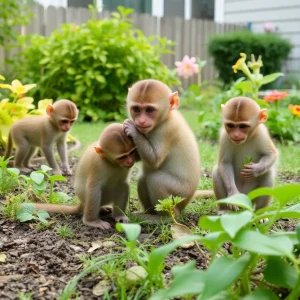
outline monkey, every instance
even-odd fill
[[[62,172],[67,175],[73,175],[68,163],[66,137],[73,124],[77,120],[78,110],[76,106],[72,101],[63,99],[57,101],[52,105],[48,105],[46,111],[47,114],[43,116],[32,116],[26,117],[15,122],[11,127],[5,154],[5,159],[9,158],[12,148],[12,142],[14,142],[16,149],[14,160],[14,167],[25,173],[29,173],[33,165],[30,164],[30,159],[34,154],[37,147],[40,147],[49,165],[52,169],[52,174],[61,174],[61,171],[55,159],[53,151],[53,143],[57,143],[57,148],[62,164]]]
[[[123,121],[124,127],[126,134],[132,138],[141,160],[141,168],[138,180],[138,196],[146,212],[150,214],[155,214],[154,208],[158,201],[171,196],[181,196],[184,200],[175,207],[175,214],[178,215],[183,208],[187,205],[192,198],[197,188],[201,173],[198,145],[195,136],[184,118],[178,110],[179,102],[178,92],[172,92],[168,86],[161,81],[150,79],[137,81],[129,90],[126,101],[128,113],[132,119]]]
[[[225,198],[238,193],[242,193],[247,194],[252,190],[259,187],[273,187],[276,174],[276,163],[278,156],[278,152],[270,137],[269,133],[265,125],[267,118],[267,114],[266,109],[260,109],[259,105],[251,98],[243,97],[237,97],[231,99],[221,106],[222,110],[223,125],[220,131],[220,141],[218,162],[212,171],[213,189],[217,200]],[[253,202],[256,210],[268,206],[271,197],[267,196],[257,197]],[[219,205],[220,210],[238,210],[238,207],[231,205]]]
[[[111,227],[109,223],[99,219],[99,214],[100,208],[113,203],[112,214],[116,222],[128,223],[128,218],[123,215],[125,211],[129,195],[129,186],[128,181],[130,169],[138,158],[136,152],[136,148],[132,140],[126,135],[122,124],[115,123],[107,126],[102,133],[98,142],[95,142],[88,146],[82,156],[76,169],[74,182],[75,194],[80,200],[80,205],[65,205],[43,204],[35,203],[35,208],[45,210],[50,213],[78,214],[83,212],[83,222],[85,225],[106,230]]]

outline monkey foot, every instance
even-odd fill
[[[31,173],[33,171],[31,169],[24,167],[18,168],[20,167],[15,167],[19,169],[21,174],[23,174],[27,175]]]
[[[83,219],[83,223],[88,226],[101,229],[104,230],[110,229],[111,227],[111,225],[107,222],[102,220],[88,221],[84,221]]]
[[[100,214],[108,214],[112,212],[112,206],[104,206],[100,207]]]

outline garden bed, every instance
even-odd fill
[[[118,237],[123,234],[118,233],[114,227],[115,222],[108,214],[104,219],[112,224],[112,228],[106,232],[88,227],[82,224],[80,216],[58,216],[51,218],[51,228],[38,229],[35,223],[22,223],[2,218],[0,222],[0,253],[6,254],[7,258],[5,263],[1,263],[0,276],[0,299],[18,299],[17,292],[27,293],[33,292],[32,299],[57,299],[65,287],[67,283],[82,271],[85,265],[83,257],[91,256],[96,257],[113,252],[119,252],[118,247],[121,243]],[[166,278],[170,278],[170,270],[173,265],[185,263],[195,259],[197,268],[205,268],[205,262],[196,247],[189,249],[178,249],[168,256],[164,271]],[[78,299],[100,299],[93,294],[93,287],[104,278],[99,272],[86,275],[77,286]],[[156,248],[164,243],[161,233],[163,229],[154,225],[143,225],[140,241]],[[68,182],[61,182],[55,189],[73,196],[73,176],[68,178]],[[300,181],[300,174],[279,173],[281,183],[294,183]],[[288,220],[280,220],[282,230],[290,231],[295,229],[295,223]],[[197,226],[199,214],[192,213],[186,221],[187,226]],[[67,224],[73,235],[72,237],[67,237],[58,227]],[[98,241],[108,241],[99,248],[89,253],[92,243]],[[114,294],[114,284],[110,285],[110,295]],[[74,171],[77,159],[72,159],[72,167]],[[1,203],[5,199],[0,199]]]

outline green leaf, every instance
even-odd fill
[[[205,278],[205,286],[201,297],[200,298],[201,300],[206,299],[211,299],[211,297],[217,294],[223,290],[226,289],[234,282],[238,279],[240,275],[246,268],[250,262],[250,255],[244,255],[238,259],[234,260],[228,257],[220,257],[214,260],[209,267],[206,273]]]
[[[190,235],[174,241],[170,243],[155,249],[149,254],[148,271],[148,273],[150,277],[154,275],[155,274],[159,274],[162,272],[163,266],[163,262],[166,256],[173,251],[182,244],[193,241],[200,241],[204,238],[203,237],[196,235]]]
[[[171,270],[171,272],[174,278],[176,278],[178,275],[189,272],[194,271],[196,267],[196,261],[188,261],[186,264],[182,265],[178,265],[174,266]]]
[[[37,184],[34,182],[33,181],[32,185],[35,191],[44,192],[46,190],[47,186],[47,182],[45,181],[44,180],[41,184]]]
[[[216,203],[230,204],[238,206],[244,208],[248,210],[253,211],[252,203],[246,194],[236,194],[221,200],[216,201]]]
[[[51,182],[56,181],[67,181],[67,180],[64,176],[60,175],[56,174],[58,175],[53,175],[49,176],[49,179]]]
[[[200,228],[212,231],[222,231],[223,229],[223,228],[221,224],[220,216],[201,216],[198,223]]]
[[[251,222],[252,217],[253,213],[249,211],[243,211],[241,212],[233,212],[225,214],[221,216],[221,223],[224,229],[230,236],[230,237],[234,238],[237,233],[246,225]]]
[[[279,77],[284,75],[283,73],[277,72],[279,73],[274,73],[264,76],[259,82],[260,85],[264,85],[270,83],[274,81]]]
[[[247,80],[248,81],[243,81],[239,83],[234,85],[234,87],[241,90],[244,95],[247,92],[251,93],[253,90],[253,83],[251,81]]]
[[[56,192],[52,193],[52,202],[57,203],[65,203],[72,199],[72,197],[71,197],[67,194],[63,192]]]
[[[44,174],[38,173],[36,171],[32,171],[34,172],[31,172],[30,177],[35,183],[39,185],[40,184],[41,184],[44,179]]]
[[[47,172],[53,169],[51,168],[46,165],[41,165],[41,169],[43,172]]]
[[[132,242],[136,242],[140,234],[141,230],[141,226],[138,224],[131,224],[117,223],[116,226],[117,230],[121,232],[124,231],[128,240],[128,241]]]
[[[233,241],[235,244],[245,250],[255,253],[264,255],[279,256],[284,256],[289,257],[293,256],[293,243],[288,237],[284,236],[279,236],[265,235],[255,231],[250,230],[246,230],[239,233]]]
[[[16,216],[19,221],[21,222],[25,222],[31,220],[35,218],[33,215],[35,211],[35,209],[34,204],[30,203],[24,203],[26,204],[22,204]]]
[[[71,75],[75,75],[76,74],[76,70],[73,68],[69,67],[68,69],[67,67],[67,73]]]
[[[166,299],[174,297],[178,297],[186,295],[195,295],[201,293],[203,289],[204,285],[205,276],[205,272],[200,270],[190,270],[187,272],[183,272],[179,274],[173,281],[171,285],[168,289],[160,290],[152,295],[149,300],[157,300]]]
[[[300,196],[300,184],[290,184],[286,185],[274,188],[259,188],[252,191],[248,194],[248,197],[252,200],[259,196],[270,195],[276,198],[274,199],[279,202],[280,206],[281,207],[282,207],[288,202],[294,199],[295,197]]]
[[[47,214],[49,213],[43,210],[38,210],[37,213],[37,215],[40,221],[44,223],[48,221],[46,220],[51,217],[49,216],[51,215]]]
[[[300,242],[300,224],[298,224],[296,228],[297,237],[299,242]]]
[[[8,173],[13,176],[16,177],[18,177],[20,173],[20,170],[16,168],[7,168]]]
[[[258,287],[260,288],[255,289],[253,293],[244,297],[238,299],[243,300],[279,300],[278,296],[272,292],[273,291],[267,289],[263,287]]]
[[[201,242],[209,249],[212,250],[216,250],[226,241],[231,241],[230,237],[229,237],[228,233],[224,232],[211,232],[204,237]]]
[[[267,261],[267,266],[264,272],[265,279],[272,284],[278,286],[292,289],[295,288],[297,282],[297,278],[298,276],[294,268],[289,264],[285,261],[279,257],[269,257]]]

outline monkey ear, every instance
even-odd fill
[[[223,111],[224,105],[224,104],[221,104],[221,108]]]
[[[179,104],[179,100],[178,93],[177,91],[173,93],[171,93],[170,98],[170,106],[171,110],[175,110],[178,109]]]
[[[128,92],[130,92],[131,88],[128,88]]]
[[[262,109],[259,114],[259,122],[262,123],[266,122],[268,116],[267,115],[267,111],[266,109]]]
[[[94,147],[95,150],[100,157],[104,158],[104,153],[100,147]]]
[[[46,109],[46,112],[49,116],[53,116],[52,115],[54,111],[54,107],[53,106],[49,104]]]

